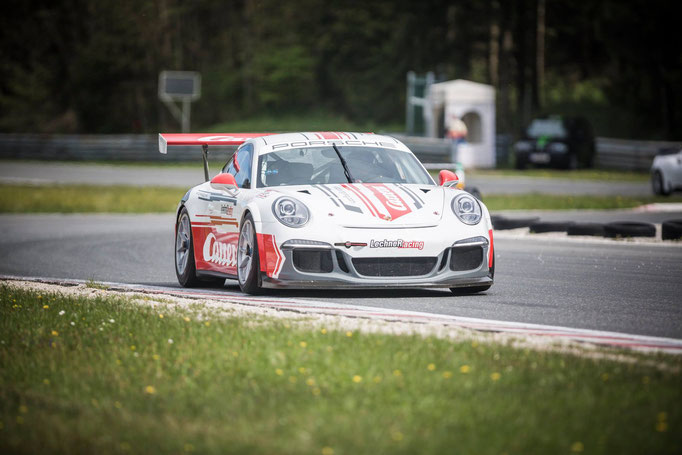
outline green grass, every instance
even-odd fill
[[[649,173],[645,172],[619,171],[613,170],[592,169],[570,170],[538,169],[519,170],[507,169],[493,169],[489,170],[481,169],[467,171],[467,176],[476,177],[533,177],[557,179],[580,180],[617,182],[647,182],[651,179]]]
[[[93,213],[97,212],[134,213],[173,212],[186,190],[181,188],[114,186],[69,185],[0,185],[0,213]]]
[[[563,195],[558,195],[531,193],[532,194],[490,195],[483,194],[482,199],[490,211],[507,210],[559,210],[582,209],[603,210],[632,208],[651,203],[682,203],[682,196],[667,197],[651,196],[638,196],[634,197],[622,196]]]
[[[528,351],[499,345],[428,338],[313,329],[279,320],[247,318],[218,319],[196,305],[194,312],[172,313],[167,306],[136,306],[124,299],[87,299],[17,290],[4,284],[0,286],[0,453],[212,453],[285,454],[476,453],[481,454],[576,453],[680,453],[682,428],[682,365],[679,357],[653,355],[633,363],[588,359],[566,354]]]

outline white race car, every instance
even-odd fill
[[[654,159],[651,170],[651,179],[653,192],[658,195],[670,195],[673,191],[682,190],[682,150],[671,149],[658,154]]]
[[[354,288],[445,287],[456,293],[484,292],[493,285],[494,265],[492,224],[487,208],[469,193],[456,189],[457,176],[449,171],[441,171],[439,187],[411,151],[401,142],[391,137],[366,133],[312,132],[269,135],[263,134],[159,134],[160,153],[175,145],[202,145],[206,182],[191,188],[180,201],[176,219],[175,266],[178,279],[183,286],[197,286],[208,280],[237,279],[243,292],[256,295],[264,288]],[[218,175],[208,181],[207,151],[210,145],[240,145]]]

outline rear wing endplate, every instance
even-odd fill
[[[202,150],[205,179],[209,181],[208,158],[208,145],[225,146],[238,146],[250,139],[269,135],[275,133],[242,133],[212,134],[175,134],[159,133],[159,152],[163,154],[167,154],[167,146],[183,146],[202,145]]]

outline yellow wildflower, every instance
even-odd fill
[[[444,379],[448,379],[452,377],[452,372],[448,371],[444,371],[442,374],[442,376]]]
[[[495,372],[490,375],[491,380],[496,381],[497,381],[501,378],[501,374],[499,372]]]
[[[21,414],[25,414],[28,413],[28,408],[24,405],[20,405],[19,407],[19,411]]]
[[[306,368],[304,367],[299,367],[298,370],[300,374],[305,374],[306,372]]]
[[[305,341],[300,341],[299,343],[300,347],[305,348],[306,348],[307,344]]]
[[[306,380],[306,384],[309,386],[313,386],[315,385],[315,381],[314,378],[309,378]]]
[[[43,309],[49,309],[49,305],[43,305]]]
[[[50,383],[49,379],[45,378],[44,380],[43,378],[43,382],[45,385],[49,385]]]
[[[237,357],[239,356],[239,352],[235,351],[232,352],[233,357]]]
[[[394,441],[398,441],[398,442],[403,440],[404,436],[400,431],[395,431],[393,432],[392,432],[391,436]]]
[[[282,376],[283,374],[283,370],[279,368],[278,367],[275,371],[275,372],[278,376]]]
[[[162,319],[164,318],[164,315],[163,314],[159,314],[159,318]]]
[[[183,318],[185,322],[190,322],[190,318],[189,317],[185,317]]]
[[[354,375],[352,379],[354,383],[358,383],[362,382],[363,379],[362,376],[356,375]]]
[[[52,330],[51,333],[51,335],[56,336],[60,335],[59,334],[58,331],[54,330]]]
[[[583,452],[584,450],[584,446],[582,442],[578,441],[575,441],[571,446],[571,451],[574,452]]]
[[[323,328],[322,328],[320,332],[323,334],[326,334],[327,333],[327,329]]]
[[[462,365],[459,369],[462,374],[466,374],[470,372],[470,367],[467,365]]]
[[[353,336],[353,332],[351,331],[347,331],[346,334],[347,337],[351,337]]]
[[[210,325],[210,322],[208,321],[207,321],[203,324],[207,327],[211,326]]]
[[[155,354],[151,357],[153,357],[153,360],[159,360],[160,358],[161,357],[157,354]]]
[[[330,447],[326,446],[324,447],[323,447],[321,451],[322,455],[334,455],[334,449]]]
[[[664,422],[657,422],[655,428],[657,432],[663,432],[667,431],[668,427],[668,426],[667,422],[663,421]]]
[[[402,375],[402,374],[401,370],[397,369],[393,371],[393,375],[397,377],[403,376]]]
[[[136,350],[136,346],[135,345],[131,345],[130,348],[131,351],[135,351]]]
[[[114,403],[114,407],[118,409],[121,409],[122,408],[122,404],[118,401],[115,401]]]
[[[144,392],[147,394],[152,395],[156,394],[156,390],[154,386],[150,385],[149,385],[145,387]]]
[[[297,381],[297,378],[294,376],[290,376],[289,378],[289,382],[294,383],[298,382]]]
[[[319,396],[321,393],[321,389],[318,387],[314,387],[312,390],[312,394],[315,396]]]
[[[373,378],[373,382],[378,384],[382,382],[382,377],[380,376],[376,376]]]
[[[434,363],[429,363],[431,364],[428,364],[427,368],[429,371],[433,371],[437,368],[436,367]]]

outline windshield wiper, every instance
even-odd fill
[[[346,162],[344,158],[342,156],[339,150],[335,144],[332,144],[332,146],[340,160],[342,165],[344,169],[344,173],[349,183],[353,183],[355,181],[354,180],[351,175]]]

